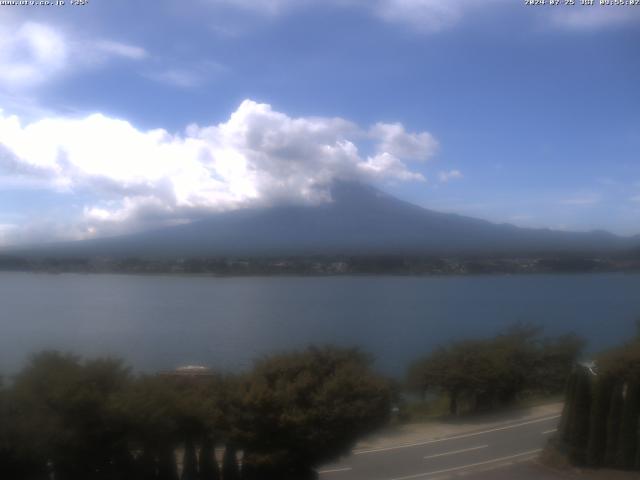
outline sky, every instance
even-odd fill
[[[625,236],[640,232],[640,5],[551,5],[528,5],[518,0],[210,0],[172,1],[90,0],[79,6],[67,0],[64,5],[0,5],[0,246],[44,241],[98,237],[193,221],[222,210],[290,203],[311,205],[330,201],[330,183],[338,179],[370,183],[398,197],[424,207],[528,227],[586,231],[602,228]]]

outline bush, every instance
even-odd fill
[[[540,337],[539,329],[525,325],[516,325],[496,337],[484,340],[471,340],[456,342],[446,347],[442,347],[411,365],[408,374],[408,384],[410,388],[423,394],[428,391],[441,391],[450,398],[449,413],[455,415],[465,411],[472,412],[511,404],[525,391],[541,393],[546,395],[560,392],[565,388],[566,380],[584,343],[577,337],[569,335],[549,339]]]
[[[311,348],[305,351],[269,357],[257,363],[252,373],[244,382],[241,409],[243,413],[239,419],[240,439],[254,469],[260,470],[263,478],[273,474],[278,478],[304,478],[315,467],[348,452],[359,437],[381,426],[389,418],[391,403],[391,390],[388,382],[371,371],[369,359],[357,350],[330,348]]]
[[[315,466],[348,451],[360,436],[381,425],[389,417],[391,392],[388,382],[371,371],[368,357],[355,350],[331,348],[311,348],[306,351],[269,357],[257,363],[254,371],[240,379],[216,375],[194,376],[173,374],[133,376],[119,361],[107,359],[85,361],[75,356],[49,352],[36,355],[8,389],[0,387],[0,478],[27,480],[45,480],[53,476],[58,480],[178,480],[176,449],[184,446],[182,479],[217,480],[222,472],[224,480],[240,479],[240,471],[236,456],[238,449],[245,452],[244,477],[251,477],[251,468],[260,480],[269,478],[302,480],[315,477]],[[224,461],[220,472],[214,456],[215,438],[226,444]]]
[[[638,429],[640,425],[640,337],[618,348],[612,349],[598,356],[593,366],[585,367],[577,367],[570,380],[561,425],[561,438],[560,449],[569,453],[570,460],[577,464],[584,464],[594,467],[614,467],[626,469],[640,469],[640,442]]]

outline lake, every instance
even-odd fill
[[[30,353],[43,349],[63,349],[86,355],[109,354],[121,357],[138,370],[164,369],[192,363],[228,370],[248,368],[255,357],[271,352],[322,343],[359,346],[375,356],[377,368],[386,373],[400,375],[411,360],[452,339],[491,335],[515,321],[537,322],[549,335],[574,331],[587,338],[591,351],[623,341],[635,332],[634,320],[640,317],[640,275],[634,274],[413,277],[375,276],[349,277],[276,277],[226,278],[204,277],[0,273],[0,372],[14,372]]]

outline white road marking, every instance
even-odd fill
[[[494,432],[511,429],[555,419],[560,418],[562,415],[556,415],[554,416],[546,417],[542,418],[505,426],[482,431],[459,435],[443,438],[408,444],[405,444],[388,447],[357,451],[353,452],[353,455],[358,455],[381,452],[426,445],[447,441],[472,437]]]
[[[424,459],[429,459],[434,458],[462,453],[481,449],[488,448],[489,445],[482,445],[480,446],[472,447],[464,449],[447,452],[432,455],[426,456],[424,456]]]
[[[558,430],[556,429],[552,429],[548,430],[541,432],[542,436],[543,435],[554,433]]]
[[[346,467],[342,468],[330,469],[318,471],[319,476],[320,475],[325,474],[343,472],[350,471],[353,469],[350,467]]]
[[[406,480],[415,479],[437,475],[471,468],[475,467],[504,461],[538,453],[543,449],[536,449],[512,455],[489,460],[461,466],[455,467],[434,471],[411,475],[393,478],[388,480]]]

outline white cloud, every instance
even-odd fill
[[[370,6],[374,14],[386,21],[408,25],[413,27],[417,30],[429,33],[436,33],[455,26],[467,16],[483,12],[514,7],[514,2],[509,0],[378,0],[360,3]],[[601,6],[597,0],[594,6],[577,6],[573,8],[549,8],[536,10],[536,19],[559,28],[578,31],[598,29],[623,25],[640,21],[640,9],[627,6]],[[514,9],[511,15],[530,16],[531,12],[525,8],[518,11]]]
[[[612,27],[640,21],[640,9],[627,6],[600,6],[596,0],[596,5],[589,7],[559,9],[555,9],[552,19],[553,23],[558,27],[571,30],[591,30]]]
[[[309,0],[204,0],[204,2],[214,6],[227,6],[236,7],[244,10],[253,11],[275,15],[294,7],[297,5],[313,3]]]
[[[335,7],[346,6],[351,7],[355,6],[385,21],[397,23],[409,24],[420,29],[435,32],[451,26],[461,18],[464,9],[477,6],[482,6],[478,0],[323,0],[203,0],[207,3],[215,7],[223,6],[232,7],[261,14],[278,15],[289,12],[293,9],[313,5],[319,5]],[[486,0],[481,3],[486,6]]]
[[[416,30],[429,33],[436,33],[456,25],[463,17],[471,11],[485,10],[494,4],[507,4],[509,0],[360,0],[201,0],[212,7],[234,7],[244,11],[248,11],[263,15],[275,16],[287,13],[296,8],[322,5],[320,6],[359,8],[366,14],[372,15],[386,22],[408,25]]]
[[[14,233],[18,226],[14,224],[4,224],[0,223],[0,245],[7,244],[12,240]]]
[[[145,49],[138,46],[107,40],[101,40],[94,43],[94,45],[96,50],[108,56],[120,57],[133,60],[140,60],[148,57],[148,53]]]
[[[182,68],[168,68],[164,70],[156,71],[148,73],[145,76],[151,80],[171,86],[188,89],[200,87],[204,85],[213,78],[222,75],[228,71],[228,67],[219,63],[210,61],[205,61]]]
[[[3,47],[0,51],[0,85],[11,88],[26,88],[39,85],[65,68],[68,58],[67,45],[63,36],[55,30],[45,25],[33,22],[26,22],[17,28],[0,27],[0,34],[4,40]]]
[[[287,13],[294,9],[317,5],[333,7],[358,7],[365,12],[388,22],[407,24],[420,30],[432,32],[436,32],[454,25],[461,17],[465,9],[477,7],[481,3],[486,6],[487,1],[492,2],[497,0],[486,0],[482,2],[475,0],[323,0],[202,0],[213,7],[234,7],[244,11],[250,11],[262,15],[266,14],[273,17]]]
[[[364,14],[372,15],[386,22],[408,26],[414,30],[424,33],[437,33],[453,27],[469,16],[485,12],[501,11],[507,8],[513,8],[511,15],[531,19],[559,28],[576,31],[597,29],[616,26],[640,21],[640,9],[627,6],[600,6],[598,0],[593,7],[584,6],[537,9],[523,8],[512,0],[201,0],[212,7],[233,7],[245,12],[252,12],[261,16],[267,15],[273,17],[291,12],[292,10],[311,6],[320,6],[336,8],[343,7],[359,8]]]
[[[43,217],[32,217],[23,222],[10,224],[6,224],[4,228],[0,228],[0,246],[9,245],[25,245],[44,242],[54,241],[75,240],[87,238],[87,230],[91,227],[85,222],[80,222],[72,224],[66,223],[62,223],[51,218]]]
[[[364,163],[357,165],[360,171],[370,177],[393,178],[405,181],[413,180],[418,181],[423,181],[425,180],[422,174],[408,170],[402,160],[387,151],[368,158]]]
[[[361,154],[357,142],[369,138],[368,133],[351,122],[340,118],[304,117],[295,118],[274,110],[270,105],[245,100],[225,123],[203,127],[191,125],[182,134],[173,134],[161,129],[141,131],[126,121],[97,114],[82,118],[50,117],[25,125],[16,116],[0,115],[0,172],[10,176],[35,179],[47,188],[89,194],[94,198],[84,205],[83,229],[86,234],[110,232],[187,220],[215,211],[242,207],[283,203],[311,204],[329,200],[329,184],[335,180],[422,180],[423,176],[404,163],[409,160],[428,158],[436,141],[427,132],[407,134],[401,124],[378,124],[370,131],[376,131],[380,140],[376,153],[371,156]]]
[[[379,0],[374,8],[375,14],[381,18],[389,22],[409,24],[420,29],[432,32],[437,32],[452,26],[459,21],[462,15],[464,7],[474,4],[463,1],[423,0]]]
[[[86,39],[71,39],[62,29],[43,23],[28,21],[19,23],[0,22],[0,34],[4,42],[0,54],[0,90],[4,89],[13,92],[24,91],[38,87],[74,69],[88,68],[103,64],[113,58],[119,58],[131,60],[140,60],[146,58],[148,54],[143,48],[110,40],[95,41]],[[70,44],[82,43],[82,55],[71,53]]]
[[[157,82],[181,88],[193,88],[201,86],[205,81],[202,75],[196,72],[182,69],[169,69],[162,71],[148,74],[147,77]]]
[[[533,215],[523,214],[519,214],[515,215],[511,215],[509,218],[510,221],[516,222],[520,222],[529,221],[533,219]]]
[[[385,153],[393,155],[397,157],[415,160],[426,160],[436,153],[438,146],[438,142],[429,132],[415,133],[408,133],[400,123],[377,123],[370,129],[370,136],[378,141],[377,149],[379,153]]]
[[[444,171],[439,172],[438,175],[438,179],[440,183],[446,183],[452,180],[460,179],[464,176],[462,174],[459,170],[455,169],[454,170]]]
[[[573,206],[589,206],[597,204],[602,200],[602,196],[600,194],[590,193],[578,195],[561,200],[560,204],[564,205]]]

